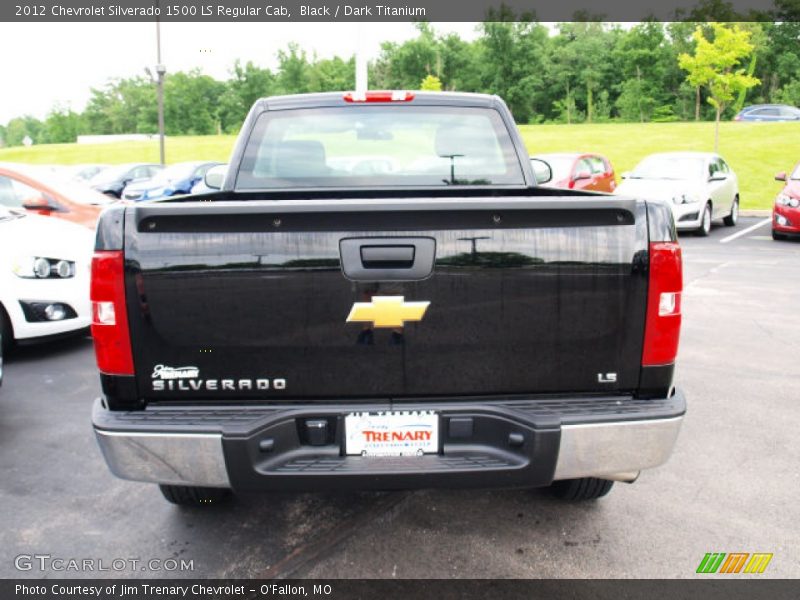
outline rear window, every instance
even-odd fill
[[[505,185],[523,185],[524,177],[508,132],[496,110],[480,108],[383,105],[366,105],[335,108],[300,109],[265,112],[258,118],[247,145],[236,183],[236,189],[251,189],[317,187],[363,187]]]

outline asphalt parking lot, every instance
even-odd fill
[[[425,491],[401,493],[262,495],[239,497],[229,504],[186,510],[164,502],[156,486],[121,481],[109,474],[92,435],[89,418],[91,403],[100,392],[90,340],[80,339],[20,350],[6,366],[6,380],[0,392],[0,577],[118,576],[173,577],[482,577],[691,577],[706,552],[767,552],[775,554],[763,577],[800,577],[800,523],[797,500],[800,484],[798,358],[800,354],[800,242],[772,242],[768,224],[741,234],[764,219],[743,218],[736,229],[716,227],[709,238],[682,237],[685,266],[684,323],[676,382],[686,391],[690,407],[674,455],[666,465],[644,473],[634,485],[617,483],[608,497],[590,504],[565,505],[542,491]],[[15,568],[16,556],[37,554],[66,559],[140,560],[135,569],[76,572]],[[175,558],[193,562],[193,570],[167,571],[145,562]]]

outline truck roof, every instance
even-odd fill
[[[256,108],[261,110],[345,106],[369,104],[373,102],[353,101],[344,100],[347,95],[356,95],[356,92],[333,92],[272,96],[259,99],[256,103]],[[412,103],[418,105],[492,107],[505,103],[497,96],[486,94],[454,92],[401,91],[393,93],[412,95],[408,100],[388,100],[377,103],[386,104],[401,104]],[[392,90],[379,92],[370,90],[367,94],[385,93],[392,94]]]

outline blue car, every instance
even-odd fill
[[[222,163],[216,162],[193,161],[177,163],[166,168],[147,181],[134,183],[126,186],[122,194],[122,199],[135,202],[169,197],[174,195],[189,194],[193,186],[202,181],[205,174],[209,169]]]
[[[796,121],[800,120],[800,109],[789,105],[773,104],[761,104],[744,107],[734,118],[734,121]]]

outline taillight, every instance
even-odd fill
[[[134,375],[134,370],[126,311],[124,281],[124,257],[122,251],[96,251],[92,261],[91,283],[92,321],[91,329],[94,341],[97,365],[101,373],[117,375]]]
[[[681,248],[677,242],[654,242],[649,244],[649,288],[642,365],[647,366],[665,365],[674,363],[677,354],[681,322],[682,264]]]
[[[410,101],[414,99],[414,93],[405,91],[369,91],[365,92],[348,92],[343,95],[343,99],[347,102],[400,102]]]

